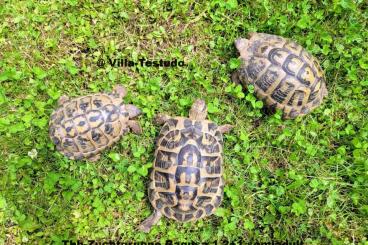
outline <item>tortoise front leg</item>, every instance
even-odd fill
[[[99,160],[101,156],[100,154],[96,154],[96,155],[89,157],[87,160],[91,162],[95,162]]]
[[[129,119],[131,119],[135,118],[141,114],[142,114],[142,111],[137,107],[131,104],[125,104],[121,106],[121,111],[123,111],[124,113],[124,111],[128,112],[129,116]]]
[[[239,71],[237,70],[233,72],[231,76],[232,83],[233,82],[236,84],[240,84],[241,86],[241,82],[239,78]]]
[[[248,52],[247,49],[249,45],[249,40],[244,38],[240,38],[236,40],[235,41],[234,43],[239,53],[241,58],[246,58],[248,56]]]
[[[138,228],[139,230],[143,232],[148,233],[153,225],[154,225],[158,222],[162,215],[161,211],[155,210],[153,214],[149,216],[146,220],[142,222]]]
[[[58,99],[57,103],[59,107],[60,106],[64,104],[64,103],[70,99],[67,95],[63,95]]]
[[[221,133],[223,134],[227,133],[233,129],[234,127],[234,126],[229,124],[225,124],[225,125],[218,126],[220,127],[218,128]]]
[[[142,129],[138,121],[134,120],[129,120],[127,123],[130,129],[136,134],[140,134],[142,133]]]
[[[125,87],[121,85],[115,85],[113,88],[113,92],[112,92],[116,97],[122,99],[120,98],[124,98],[127,94],[127,91]]]
[[[154,119],[154,123],[158,125],[161,125],[165,123],[171,118],[169,115],[163,114],[157,114]]]

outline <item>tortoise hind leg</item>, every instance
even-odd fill
[[[235,83],[236,84],[240,84],[241,86],[241,82],[239,78],[239,73],[237,70],[235,71],[231,74],[231,81]]]
[[[321,87],[322,91],[322,98],[327,96],[328,95],[328,91],[325,83],[323,81],[322,85],[322,89]]]
[[[160,211],[156,210],[155,210],[153,214],[151,215],[139,225],[138,229],[143,232],[148,233],[149,233],[150,230],[152,226],[156,224],[159,220],[161,218],[162,214]]]
[[[117,98],[121,98],[120,99],[125,97],[127,93],[127,91],[125,87],[121,85],[115,85],[113,89],[113,92],[112,92]]]

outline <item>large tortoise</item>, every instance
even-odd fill
[[[50,137],[56,146],[56,149],[70,159],[77,160],[85,158],[91,161],[97,161],[100,157],[101,150],[102,151],[116,142],[130,129],[135,133],[141,133],[141,128],[138,122],[133,119],[142,113],[136,106],[127,104],[122,104],[123,98],[126,94],[126,90],[123,86],[117,85],[114,89],[112,93],[101,93],[83,96],[72,99],[70,99],[65,95],[61,96],[58,102],[58,107],[52,114],[49,123],[49,133]]]
[[[231,130],[232,126],[227,124],[226,125],[218,126],[213,122],[206,120],[207,112],[207,108],[204,100],[196,100],[190,111],[189,118],[181,117],[172,117],[165,115],[158,115],[155,120],[159,124],[164,124],[161,130],[156,143],[155,159],[153,170],[150,175],[150,183],[148,193],[149,200],[154,208],[154,213],[143,222],[138,228],[144,232],[149,232],[152,226],[160,219],[162,215],[180,222],[193,221],[212,214],[222,201],[224,183],[222,162],[223,164],[223,134]]]
[[[248,39],[240,38],[235,41],[236,48],[239,51],[242,64],[238,71],[233,74],[233,81],[246,85],[250,84],[254,85],[255,91],[257,96],[264,101],[266,105],[272,108],[278,108],[282,110],[285,118],[293,118],[304,115],[320,105],[324,97],[328,95],[323,72],[317,60],[302,47],[293,41],[274,35],[262,33],[250,33]]]

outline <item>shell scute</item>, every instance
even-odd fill
[[[154,168],[151,174],[151,181],[149,191],[149,199],[154,208],[160,210],[165,216],[181,222],[196,220],[205,216],[212,214],[219,205],[223,194],[222,161],[222,134],[220,133],[216,124],[209,121],[199,121],[178,117],[168,120],[163,126],[157,140],[157,147],[155,155]]]
[[[129,119],[129,114],[125,111],[121,111],[121,104],[117,104],[118,100],[106,94],[94,94],[96,95],[83,96],[66,101],[50,115],[50,126],[49,133],[51,140],[55,143],[57,150],[61,151],[68,158],[77,160],[91,157],[113,144],[128,130],[127,123]]]
[[[238,78],[243,85],[254,84],[257,96],[265,102],[269,106],[274,106],[282,110],[285,118],[293,118],[298,116],[307,114],[316,107],[320,105],[323,99],[327,94],[324,75],[321,67],[316,59],[300,45],[293,41],[278,36],[261,33],[252,33],[244,46],[238,45],[239,52],[241,53],[242,64],[238,72]]]
[[[67,118],[72,118],[77,115],[78,115],[78,111],[77,102],[76,100],[72,100],[71,102],[67,103],[64,107],[65,114]]]

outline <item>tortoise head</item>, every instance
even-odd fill
[[[246,51],[248,47],[249,43],[249,40],[244,38],[237,38],[239,39],[235,40],[235,45],[239,53],[242,58],[245,58],[247,53],[246,52],[248,51]]]
[[[193,103],[193,104],[190,110],[189,114],[189,118],[195,120],[205,120],[207,116],[207,107],[204,100],[198,99]]]

